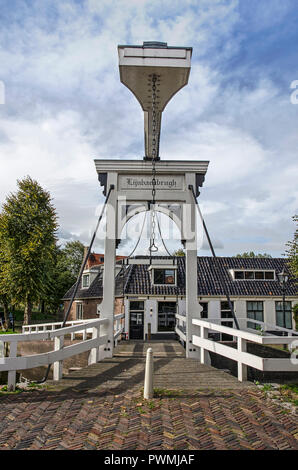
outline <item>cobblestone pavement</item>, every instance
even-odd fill
[[[79,449],[142,450],[249,449],[298,449],[298,417],[289,413],[273,402],[265,399],[263,393],[250,383],[241,384],[229,374],[200,364],[194,360],[186,360],[182,349],[178,343],[168,341],[161,343],[125,343],[118,347],[113,358],[72,373],[56,384],[50,383],[47,389],[0,397],[0,449]],[[141,389],[143,385],[145,352],[148,346],[153,346],[155,358],[155,387],[159,388],[157,397],[148,402],[142,400]]]

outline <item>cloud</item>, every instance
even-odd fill
[[[179,92],[168,105],[163,117],[161,148],[161,158],[166,159],[210,160],[209,170],[199,199],[210,232],[221,254],[232,254],[237,251],[268,251],[278,255],[283,252],[285,242],[293,236],[291,217],[297,209],[297,121],[298,107],[290,103],[290,82],[298,79],[293,44],[297,44],[296,9],[292,1],[270,1],[270,8],[261,2],[241,0],[203,0],[123,1],[94,0],[36,1],[18,0],[2,4],[0,22],[0,80],[5,84],[6,104],[0,106],[0,203],[4,202],[6,195],[16,189],[16,180],[28,174],[50,191],[59,215],[62,241],[78,237],[87,244],[97,220],[97,208],[103,201],[93,162],[93,158],[140,159],[144,155],[142,110],[131,92],[119,82],[117,44],[141,44],[145,40],[160,40],[172,45],[193,46],[192,68],[188,86]],[[134,241],[133,237],[120,246],[127,252]],[[176,249],[180,243],[178,235],[175,242],[168,240],[168,244]],[[100,238],[96,246],[98,250],[104,249]],[[145,241],[139,250],[146,250]]]

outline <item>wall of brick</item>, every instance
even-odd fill
[[[101,303],[103,299],[89,299],[82,301],[83,305],[83,319],[87,319],[98,318],[97,311],[97,305]],[[123,298],[115,298],[115,304],[114,313],[115,315],[123,312]],[[69,316],[69,320],[76,320],[76,302],[74,302],[72,306],[71,311]],[[64,315],[67,311],[69,304],[69,300],[64,303]]]

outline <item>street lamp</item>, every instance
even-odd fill
[[[279,274],[277,274],[279,282],[282,288],[283,298],[282,303],[283,301],[283,325],[286,329],[286,323],[285,304],[285,297],[286,285],[288,281],[289,277],[287,273],[283,267],[282,273],[281,271]]]

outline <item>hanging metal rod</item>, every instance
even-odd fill
[[[107,205],[111,192],[114,188],[114,185],[110,185],[110,187],[107,195],[100,215],[94,232],[91,241],[86,255],[81,266],[79,274],[72,295],[69,305],[62,324],[61,328],[65,327],[67,320],[69,315],[79,286],[81,281],[81,278],[91,251],[99,226],[104,214],[105,209]],[[49,364],[45,374],[44,378],[36,383],[43,383],[47,380],[52,364]]]
[[[189,185],[188,189],[191,191],[197,208],[200,218],[202,222],[203,226],[208,242],[211,251],[214,258],[216,262],[215,266],[217,270],[217,262],[218,258],[215,253],[208,231],[197,200],[194,189],[193,185]],[[239,330],[239,324],[236,317],[233,305],[231,301],[229,292],[228,287],[224,280],[220,278],[219,274],[218,279],[224,292],[234,321],[237,329]]]

